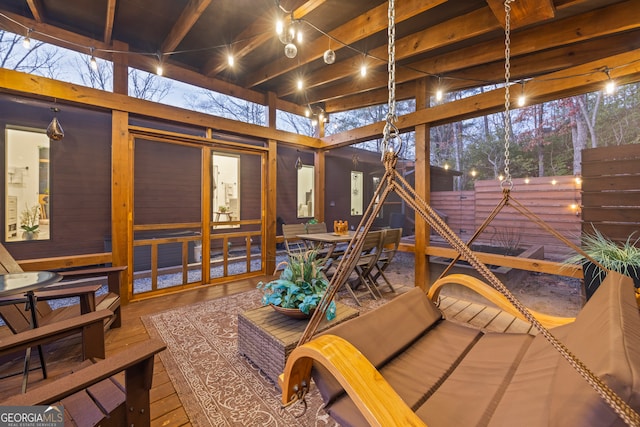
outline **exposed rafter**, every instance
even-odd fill
[[[232,44],[234,45],[234,56],[239,60],[251,52],[258,48],[268,40],[274,36],[272,32],[265,31],[265,27],[273,29],[273,17],[261,17],[251,25],[245,29],[237,36]],[[202,70],[203,74],[213,77],[225,69],[226,65],[220,62],[218,57],[214,55],[207,61]],[[293,13],[295,19],[301,19],[323,4],[327,0],[310,0],[298,8]],[[287,16],[284,21],[289,22],[291,17]]]
[[[329,40],[325,37],[320,37],[305,45],[303,53],[294,61],[283,57],[248,76],[244,83],[248,87],[253,87],[268,80],[286,73],[302,65],[323,57],[323,53],[329,46]],[[385,3],[329,32],[330,36],[346,44],[352,44],[378,32],[385,30],[388,24],[387,13],[388,8]],[[417,15],[445,2],[447,0],[408,0],[398,4],[396,15],[396,22],[401,22]],[[333,42],[332,49],[338,51],[344,47]],[[382,56],[386,55],[386,47]],[[330,69],[335,68],[336,63]]]
[[[27,0],[27,4],[35,21],[40,23],[44,21],[42,1],[40,0]]]
[[[552,0],[518,0],[510,3],[511,9],[510,14],[511,28],[514,29],[555,17],[555,8]],[[505,26],[505,15],[504,0],[486,0],[493,11],[496,17],[503,27]]]
[[[115,15],[116,4],[117,0],[107,0],[107,5],[105,17],[105,27],[103,40],[105,44],[111,44],[112,40],[113,28],[114,23]]]
[[[179,44],[197,21],[205,10],[211,4],[212,0],[190,0],[186,6],[162,44],[161,52],[173,51]]]

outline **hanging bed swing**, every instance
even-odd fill
[[[395,122],[395,20],[394,0],[389,0],[389,110],[384,131],[384,176],[372,199],[382,201],[394,190],[466,260],[476,269],[487,282],[468,276],[456,274],[440,278],[431,288],[428,295],[417,287],[370,312],[336,326],[318,336],[313,336],[331,300],[352,271],[364,239],[383,202],[369,205],[354,237],[347,248],[325,294],[295,349],[290,355],[280,379],[283,406],[303,402],[313,380],[325,403],[325,410],[343,426],[581,426],[640,425],[640,314],[635,298],[632,278],[609,271],[604,282],[574,320],[540,315],[525,308],[497,278],[395,171],[400,142]],[[442,285],[457,283],[471,288],[534,326],[538,334],[493,333],[474,329],[446,319],[434,303]],[[505,0],[505,111],[509,113],[509,64],[510,0]],[[508,157],[509,128],[505,133],[505,169],[509,185]],[[510,188],[504,190],[507,201]]]

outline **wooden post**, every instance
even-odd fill
[[[266,166],[265,180],[266,190],[262,192],[263,196],[262,204],[263,203],[265,215],[263,219],[263,263],[266,274],[272,274],[276,266],[276,240],[277,192],[276,188],[277,182],[277,158],[278,144],[276,140],[268,139],[267,144],[269,148],[265,165],[263,162],[263,170]],[[276,94],[270,91],[267,95],[267,121],[269,128],[276,129]]]
[[[117,266],[129,266],[122,274],[127,280],[120,280],[120,299],[122,305],[126,305],[132,296],[133,276],[133,228],[133,202],[132,198],[133,190],[133,140],[128,131],[128,113],[116,110],[112,111],[112,225],[111,229],[112,241],[112,265]]]
[[[113,53],[113,93],[128,95],[128,55],[125,53]],[[113,49],[119,52],[124,52],[128,50],[128,44],[114,40],[113,45]]]
[[[415,187],[416,193],[428,203],[430,202],[430,127],[425,124],[422,124],[415,127]],[[430,285],[429,280],[429,270],[425,250],[426,246],[429,242],[430,228],[426,222],[416,214],[415,219],[415,285],[427,290]],[[416,82],[416,111],[427,108],[429,104],[428,89],[429,87],[427,79],[421,79]]]

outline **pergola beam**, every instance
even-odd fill
[[[105,24],[104,35],[103,39],[104,43],[108,45],[112,43],[113,27],[114,23],[115,15],[116,4],[117,0],[107,0],[107,6],[105,18]]]
[[[608,78],[606,74],[598,71],[607,68],[611,70],[611,77],[621,84],[625,84],[640,81],[640,49],[628,52],[549,74],[543,79],[531,81],[527,86],[527,92],[530,103],[539,103],[598,90]],[[401,132],[412,131],[417,125],[424,124],[435,126],[481,116],[497,112],[504,108],[504,89],[500,88],[474,96],[438,105],[399,117],[396,124]],[[324,148],[336,148],[381,137],[385,122],[379,122],[322,138]],[[516,90],[511,90],[512,106],[520,93]]]
[[[176,22],[169,32],[162,44],[161,52],[168,52],[172,51],[176,48],[210,4],[212,0],[190,0],[183,10]]]
[[[511,46],[511,54],[513,58],[522,55],[529,55],[539,51],[556,48],[565,44],[579,43],[592,38],[609,36],[619,33],[640,28],[640,8],[629,7],[635,0],[625,2],[582,15],[553,22],[546,26],[527,29],[512,35]],[[497,45],[493,40],[464,48],[450,54],[440,55],[410,64],[410,68],[400,67],[396,73],[396,82],[400,83],[415,79],[425,74],[440,75],[471,67],[504,60],[504,45]],[[309,102],[326,102],[347,93],[364,92],[373,88],[384,88],[387,84],[386,70],[366,76],[368,81],[360,83],[352,81],[337,84],[318,93],[309,92]]]
[[[253,87],[268,80],[286,73],[302,65],[323,57],[324,52],[329,46],[329,41],[326,37],[322,36],[306,44],[295,61],[283,57],[248,76],[245,82],[245,87]],[[382,4],[333,30],[327,33],[332,37],[347,45],[354,43],[380,31],[384,31],[388,25],[388,7],[386,2]],[[399,23],[445,2],[446,0],[408,0],[398,3],[396,13],[396,22]],[[279,96],[290,93],[289,88],[282,88],[278,92]],[[344,46],[333,43],[332,47],[336,52],[345,47]],[[333,64],[329,69],[333,70],[337,64]],[[386,53],[386,44],[384,48]]]
[[[39,23],[43,22],[43,8],[41,0],[27,0],[27,4],[33,16],[35,21]]]

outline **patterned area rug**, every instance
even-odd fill
[[[143,317],[143,321],[151,337],[162,338],[168,349],[160,354],[163,363],[194,426],[268,426],[272,427],[291,426],[333,426],[338,425],[322,410],[322,399],[314,386],[307,398],[308,407],[305,413],[299,404],[282,411],[280,407],[280,393],[276,386],[254,365],[237,351],[237,314],[260,306],[261,292],[254,290],[248,292],[203,302]],[[392,298],[393,294],[387,293],[384,298],[375,301],[367,297],[361,298],[362,307],[357,307],[352,298],[338,296],[338,301],[359,309],[361,313],[380,305]],[[395,289],[401,292],[408,289]]]

